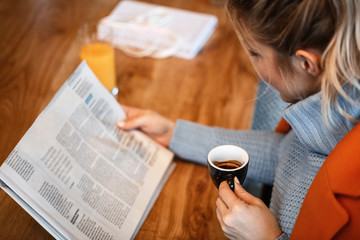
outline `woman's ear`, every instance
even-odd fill
[[[319,77],[321,70],[320,66],[321,58],[321,54],[318,50],[309,49],[303,50],[301,49],[296,51],[295,55],[298,60],[300,60],[301,68],[306,72],[311,75],[315,77]]]

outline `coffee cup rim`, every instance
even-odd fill
[[[238,170],[243,168],[248,164],[249,160],[249,156],[246,150],[238,146],[234,145],[220,145],[215,147],[210,150],[207,156],[207,162],[213,167],[221,171],[234,172],[232,171]],[[232,169],[226,169],[218,167],[212,162],[214,161],[210,161],[209,157],[210,155],[211,154],[219,149],[220,148],[232,148],[232,149],[236,148],[236,149],[241,151],[245,156],[245,161],[236,159],[234,159],[239,161],[243,164],[240,167]],[[229,160],[227,157],[226,160]]]

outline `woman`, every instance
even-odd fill
[[[254,131],[238,131],[207,127],[180,120],[174,123],[151,111],[124,107],[128,117],[125,122],[119,122],[118,126],[123,129],[140,129],[181,157],[205,164],[206,154],[212,147],[222,144],[238,144],[248,151],[252,159],[248,172],[248,177],[274,186],[269,210],[261,200],[244,191],[240,184],[235,184],[235,192],[231,191],[227,184],[221,183],[217,203],[217,216],[226,236],[232,239],[286,239],[292,236],[296,238],[323,238],[343,237],[360,238],[360,232],[355,226],[360,224],[360,191],[359,182],[354,181],[351,188],[345,187],[360,175],[360,155],[354,155],[349,159],[340,159],[347,145],[360,146],[360,128],[358,124],[360,117],[360,66],[360,2],[356,0],[237,0],[228,0],[227,5],[227,12],[243,45],[260,77],[276,89],[283,100],[291,104],[282,115],[291,128],[284,132]],[[326,195],[317,194],[322,188],[335,186],[339,191],[323,191],[332,194]],[[348,165],[354,170],[342,168],[340,176],[336,175],[336,166]],[[331,215],[331,206],[339,210],[337,215]],[[329,223],[325,225],[321,221],[325,216]],[[323,207],[321,202],[330,203]],[[338,223],[340,214],[342,223]],[[340,189],[351,189],[344,192]]]

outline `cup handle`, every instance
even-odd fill
[[[234,183],[234,179],[233,175],[230,174],[226,176],[226,180],[228,184],[232,191],[234,191],[235,187]]]

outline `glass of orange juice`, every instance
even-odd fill
[[[82,34],[86,34],[86,40],[81,48],[80,53],[80,59],[85,60],[88,65],[103,85],[111,92],[113,96],[117,96],[118,92],[116,77],[115,64],[115,54],[114,48],[110,45],[112,44],[102,41],[95,39],[96,34],[88,35],[90,33],[84,33]],[[85,32],[89,31],[88,30],[87,25],[85,28]]]

